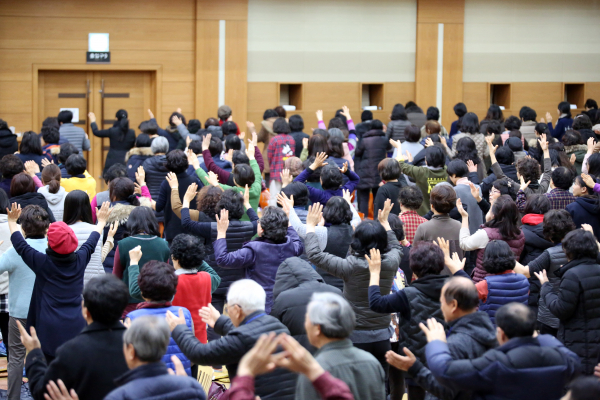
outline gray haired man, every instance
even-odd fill
[[[319,349],[315,354],[315,358],[321,366],[333,376],[345,382],[353,393],[355,399],[368,400],[382,400],[386,399],[385,386],[385,375],[380,363],[373,355],[355,347],[348,338],[355,327],[355,314],[348,302],[342,296],[332,293],[314,293],[308,306],[305,318],[305,328],[310,343]],[[311,382],[304,376],[299,376],[296,388],[296,400],[305,400],[319,398]]]
[[[119,387],[108,394],[105,400],[145,399],[155,398],[168,399],[196,399],[205,400],[206,396],[203,389],[196,380],[187,376],[170,375],[166,366],[161,360],[166,352],[170,339],[170,333],[169,326],[164,319],[153,316],[144,316],[134,320],[123,336],[123,350],[126,362],[130,370],[115,381]]]

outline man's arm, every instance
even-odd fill
[[[236,335],[226,335],[217,340],[211,341],[206,344],[201,343],[194,335],[194,334],[186,325],[178,325],[172,332],[172,336],[175,341],[181,350],[191,362],[200,365],[223,365],[235,363],[244,355],[247,350],[240,338]]]
[[[417,384],[428,392],[432,394],[437,398],[441,400],[453,400],[456,398],[457,392],[442,385],[434,376],[431,372],[422,362],[417,359],[413,365],[407,371],[410,376]]]

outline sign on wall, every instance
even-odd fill
[[[88,51],[86,55],[86,63],[110,63],[109,40],[109,33],[89,33],[88,42]]]

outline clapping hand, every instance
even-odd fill
[[[385,353],[386,361],[392,366],[398,369],[403,371],[407,371],[413,366],[416,361],[416,357],[408,348],[404,347],[403,350],[406,356],[402,356],[390,350]]]
[[[32,177],[36,175],[36,173],[39,173],[40,171],[39,165],[34,161],[29,160],[31,161],[26,161],[24,165],[25,167],[25,172],[31,176]]]
[[[324,373],[324,370],[310,353],[292,337],[284,333],[281,333],[278,338],[278,343],[286,350],[271,357],[276,366],[287,369],[291,371],[305,375],[311,382],[313,382]]]
[[[178,316],[176,316],[169,310],[167,310],[166,317],[165,315],[166,321],[169,325],[171,331],[173,331],[177,325],[186,325],[185,317],[184,316],[183,309],[179,307]]]
[[[168,373],[171,375],[183,376],[187,377],[188,376],[183,365],[181,361],[176,355],[172,355],[171,358],[172,363],[174,364],[175,370],[168,368]]]
[[[178,179],[175,173],[171,172],[169,172],[166,177],[167,180],[171,189],[178,189]]]
[[[325,162],[325,161],[328,157],[326,153],[325,152],[321,152],[316,155],[315,159],[309,168],[314,171],[319,168],[323,166],[329,164]]]
[[[307,233],[310,232],[314,232],[314,229],[317,225],[321,219],[322,215],[323,206],[317,202],[309,206],[308,214],[306,218]]]
[[[34,349],[41,348],[41,344],[38,338],[36,333],[36,329],[32,326],[30,329],[31,335],[27,333],[27,331],[20,321],[17,321],[18,328],[20,332],[21,341],[25,348],[28,353]]]
[[[282,188],[283,188],[290,184],[293,180],[293,178],[290,173],[289,169],[283,169],[280,174],[281,179],[282,183]]]
[[[549,282],[549,279],[548,279],[546,270],[543,270],[539,272],[534,272],[535,276],[537,277],[540,282],[540,285],[544,285],[545,283]]]
[[[215,215],[215,216],[217,223],[217,239],[225,238],[226,237],[226,233],[229,226],[229,220],[228,216],[229,212],[227,209],[221,209],[220,215],[220,219],[219,215]]]
[[[289,199],[286,194],[282,192],[279,192],[277,196],[277,203],[281,205],[283,210],[289,218],[290,212],[293,207],[294,203],[293,196],[293,194]]]
[[[238,376],[252,376],[252,377],[272,371],[275,367],[272,357],[273,352],[276,350],[278,343],[275,332],[271,332],[267,335],[265,334],[261,335],[255,344],[241,359],[238,366],[237,373]]]
[[[211,328],[214,328],[214,326],[220,315],[219,311],[214,308],[212,304],[210,304],[206,307],[201,307],[203,308],[199,310],[199,314],[202,319],[203,322],[208,324]]]
[[[427,338],[428,343],[436,340],[440,340],[446,343],[446,334],[443,325],[434,318],[429,318],[427,321],[427,327],[423,322],[418,325],[425,334]]]

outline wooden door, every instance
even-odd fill
[[[95,137],[92,133],[87,116],[87,112],[95,112],[99,129],[109,129],[115,121],[115,114],[120,109],[127,110],[130,122],[129,126],[137,132],[139,124],[148,118],[147,109],[156,109],[155,80],[154,73],[145,71],[39,71],[39,121],[43,121],[47,116],[56,116],[61,108],[79,108],[79,121],[73,121],[76,125],[81,127],[88,133],[91,143],[91,150],[84,154],[88,162],[88,171],[97,180],[97,191],[106,190],[106,186],[101,176],[109,147],[109,139]]]

